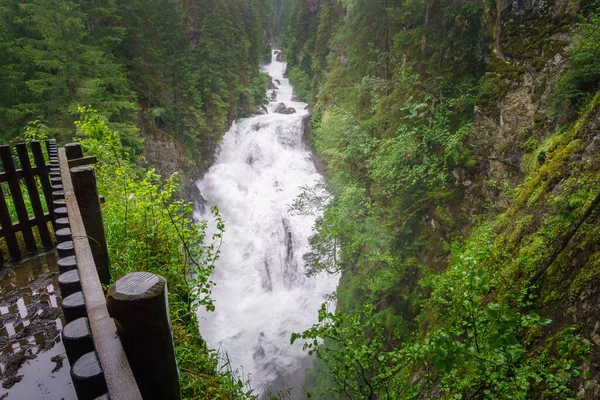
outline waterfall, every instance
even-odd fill
[[[277,61],[274,50],[271,63],[262,69],[271,75],[277,88],[269,91],[268,96],[273,99],[267,107],[269,113],[237,120],[224,136],[216,162],[197,184],[208,207],[200,213],[200,218],[211,220],[208,208],[217,204],[225,222],[225,231],[221,254],[212,277],[216,284],[212,294],[217,309],[214,313],[198,310],[200,331],[210,347],[226,350],[233,366],[240,374],[249,375],[251,387],[261,394],[265,389],[279,390],[291,382],[298,383],[310,362],[300,343],[289,345],[292,332],[301,332],[317,322],[317,312],[326,295],[334,291],[340,277],[325,274],[310,278],[305,277],[302,255],[308,250],[308,239],[313,232],[315,216],[289,215],[288,208],[300,192],[302,186],[311,185],[321,179],[302,140],[302,118],[308,114],[305,103],[293,101],[293,89],[288,80],[284,78],[285,64]],[[297,110],[292,114],[274,113],[280,102]]]

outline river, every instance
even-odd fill
[[[305,277],[302,257],[308,248],[308,238],[312,235],[315,216],[290,215],[288,208],[301,191],[302,186],[313,184],[322,178],[314,166],[310,151],[302,141],[302,119],[308,112],[305,103],[292,101],[293,87],[284,77],[285,63],[277,61],[274,50],[271,64],[262,67],[274,79],[276,99],[268,104],[268,114],[236,120],[223,138],[216,162],[197,184],[206,202],[206,210],[199,213],[201,218],[211,220],[208,210],[211,205],[218,205],[225,222],[224,242],[212,279],[217,284],[212,294],[217,310],[213,313],[198,310],[200,331],[210,347],[226,351],[235,371],[246,379],[257,393],[274,392],[295,385],[297,393],[299,383],[311,361],[303,351],[301,342],[290,346],[290,337],[293,332],[301,332],[317,322],[317,312],[326,295],[335,291],[339,277],[325,274],[310,278]],[[280,102],[295,109],[296,113],[288,115],[273,112]]]

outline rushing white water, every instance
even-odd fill
[[[312,233],[315,217],[288,214],[288,207],[298,195],[302,186],[314,184],[320,177],[311,159],[311,154],[302,141],[301,122],[307,112],[305,103],[292,101],[293,89],[288,80],[282,77],[286,64],[276,61],[274,52],[272,62],[262,69],[272,76],[276,86],[276,99],[268,105],[268,114],[237,120],[225,135],[215,164],[197,184],[208,206],[218,205],[226,226],[221,255],[212,278],[217,284],[211,297],[217,301],[214,314],[199,310],[200,330],[210,347],[226,349],[234,368],[245,375],[249,373],[251,386],[259,393],[290,382],[290,377],[298,378],[308,361],[300,343],[290,346],[291,333],[304,331],[317,321],[317,310],[327,294],[334,291],[338,280],[337,276],[325,275],[309,278],[305,277],[302,257],[308,247],[308,239]],[[273,112],[280,101],[297,111],[289,116]],[[207,210],[199,217],[210,220]]]

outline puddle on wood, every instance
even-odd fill
[[[61,300],[57,282],[58,272],[55,253],[51,252],[29,260],[17,265],[6,267],[0,267],[0,400],[43,399],[75,400],[76,396],[70,379],[69,366],[60,337],[60,332],[64,324],[60,308]]]

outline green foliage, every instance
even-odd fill
[[[0,51],[3,55],[0,66],[0,99],[0,127],[2,138],[7,140],[22,134],[22,127],[34,119],[45,125],[47,134],[66,142],[72,135],[72,120],[77,117],[77,104],[90,105],[106,118],[111,128],[119,131],[124,145],[133,154],[143,147],[133,122],[145,130],[162,129],[185,145],[190,154],[210,154],[229,123],[240,112],[250,113],[264,101],[262,90],[267,86],[258,68],[263,53],[269,52],[269,24],[272,11],[270,0],[252,0],[244,2],[228,0],[201,0],[183,3],[170,0],[130,1],[104,0],[91,3],[74,0],[30,1],[0,1]]]
[[[536,270],[545,263],[597,193],[598,165],[594,144],[597,108],[598,34],[597,5],[575,2],[570,9],[548,13],[512,5],[500,12],[498,4],[472,1],[450,2],[378,0],[289,0],[276,3],[289,76],[299,95],[315,104],[311,138],[326,167],[326,183],[303,191],[292,209],[319,213],[304,261],[310,274],[325,271],[342,273],[336,296],[336,312],[323,307],[318,324],[291,339],[305,341],[305,348],[320,358],[306,381],[312,394],[326,398],[488,398],[493,399],[570,398],[580,383],[590,326],[569,328],[557,310],[564,310],[564,302],[598,285],[597,213],[592,216],[548,272],[536,298],[525,287]],[[553,107],[561,114],[551,122],[541,106],[527,132],[512,132],[512,125],[499,117],[518,113],[509,107],[516,100],[506,95],[531,83],[537,89],[532,101],[543,99],[560,80]],[[571,42],[567,32],[575,21],[571,11],[581,5],[576,44],[569,54],[571,65],[556,66]],[[497,167],[484,165],[505,153],[523,160],[510,159],[510,172],[490,176]],[[573,126],[562,126],[571,110],[580,111]],[[494,133],[493,122],[501,126],[502,140]],[[567,72],[563,77],[548,75],[562,68]],[[506,150],[493,147],[506,139]]]
[[[111,274],[114,280],[126,274],[136,271],[149,271],[163,276],[168,280],[170,313],[184,398],[228,399],[252,397],[241,381],[225,368],[218,370],[219,358],[216,352],[207,349],[198,332],[196,309],[202,307],[209,311],[215,310],[210,294],[214,283],[209,279],[219,255],[219,251],[225,229],[224,224],[216,208],[212,209],[215,227],[212,235],[207,234],[208,221],[195,222],[191,219],[192,211],[191,204],[179,199],[179,178],[175,174],[163,182],[153,170],[143,171],[134,165],[125,151],[119,133],[111,129],[104,118],[93,109],[81,107],[77,110],[80,118],[76,123],[79,140],[87,152],[98,157],[96,169],[99,190],[106,198],[103,214],[111,263]]]
[[[417,394],[433,396],[436,392],[449,399],[477,396],[483,396],[488,399],[529,399],[532,392],[541,389],[547,398],[572,398],[571,379],[581,374],[581,364],[590,353],[590,342],[577,335],[577,327],[566,327],[556,336],[546,341],[545,347],[533,348],[532,341],[540,330],[552,322],[528,310],[536,298],[525,290],[516,296],[495,297],[495,289],[503,284],[504,278],[500,273],[481,267],[491,250],[491,231],[489,227],[479,229],[464,247],[455,249],[454,264],[443,274],[431,276],[426,283],[433,289],[419,318],[426,330],[403,341],[402,346],[394,346],[386,334],[381,313],[377,313],[372,304],[365,304],[361,313],[330,312],[324,304],[319,312],[319,323],[300,334],[293,334],[291,340],[305,339],[304,349],[324,361],[332,375],[334,389],[352,399],[378,398],[383,399],[413,398]]]
[[[0,89],[0,122],[5,138],[16,136],[27,121],[35,119],[46,125],[49,133],[59,137],[69,130],[78,104],[89,104],[100,109],[112,124],[122,130],[125,138],[136,133],[131,124],[136,112],[134,96],[130,90],[124,71],[104,45],[108,41],[119,41],[123,31],[105,29],[96,18],[102,11],[109,14],[115,12],[115,4],[108,0],[89,13],[76,2],[68,0],[52,0],[54,1],[14,2],[5,1],[0,4],[4,16],[0,20],[1,50],[4,55],[0,63],[0,79],[7,84]]]
[[[291,68],[287,71],[290,80],[294,85],[294,90],[298,97],[304,101],[307,101],[311,99],[310,94],[310,79],[307,73],[297,68]]]
[[[577,45],[571,51],[569,55],[573,66],[562,78],[551,100],[556,115],[564,114],[569,115],[570,110],[576,110],[593,96],[600,88],[600,50],[598,43],[600,40],[600,13],[597,8],[596,11],[586,18],[582,16],[582,21],[578,26],[576,32],[578,39]]]

